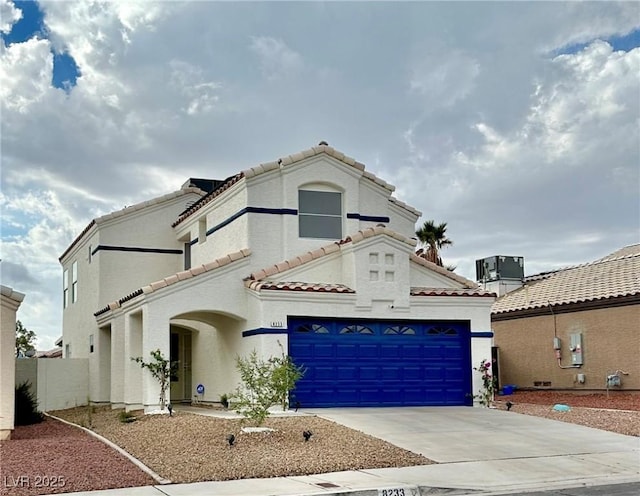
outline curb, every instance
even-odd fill
[[[123,449],[104,437],[89,429],[44,412],[44,415],[53,419],[82,430],[117,451],[154,479],[159,485],[163,485],[172,484],[172,481],[169,480],[162,477],[144,464],[139,460]]]

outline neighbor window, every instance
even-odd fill
[[[69,283],[68,270],[64,270],[63,273],[63,308],[67,308],[67,307],[69,303]]]
[[[78,298],[78,272],[77,261],[74,261],[72,265],[72,275],[71,298],[71,303],[75,303]]]
[[[71,349],[70,344],[66,344],[65,347],[65,358],[71,358]]]
[[[342,194],[337,192],[299,190],[299,236],[305,238],[315,238],[338,239],[342,238]]]
[[[89,352],[92,353],[94,352],[94,335],[92,334],[90,335],[89,336]]]

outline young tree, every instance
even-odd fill
[[[261,425],[268,416],[270,407],[280,403],[285,410],[289,391],[295,388],[296,383],[304,373],[303,367],[295,365],[289,356],[272,357],[267,360],[260,359],[255,350],[246,358],[236,357],[236,366],[240,373],[242,384],[232,396],[235,410],[246,418],[255,421],[257,425]]]
[[[35,352],[35,348],[34,344],[35,342],[36,336],[35,332],[24,327],[20,320],[16,320],[16,336],[15,340],[16,356],[18,357],[23,356],[27,356],[27,352]]]
[[[130,359],[140,364],[143,369],[145,368],[149,370],[152,375],[160,384],[160,395],[159,399],[161,407],[161,410],[164,410],[166,401],[166,392],[170,385],[171,376],[176,374],[178,367],[178,361],[171,361],[165,358],[159,349],[149,352],[154,360],[150,362],[144,362],[143,357],[133,357]]]

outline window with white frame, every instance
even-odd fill
[[[69,275],[68,270],[64,270],[63,273],[63,308],[67,308],[67,307],[69,303]]]
[[[72,272],[71,299],[71,303],[75,303],[78,298],[78,270],[77,261],[74,261],[72,265]]]
[[[71,349],[70,344],[66,344],[65,347],[65,352],[64,357],[67,358],[71,358]]]
[[[342,194],[338,192],[324,191],[299,190],[298,205],[299,229],[299,237],[306,238],[340,239],[342,236]]]
[[[91,334],[89,336],[89,352],[92,353],[94,352],[94,336],[95,335]]]

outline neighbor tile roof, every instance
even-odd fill
[[[325,144],[319,145],[279,159],[274,161],[263,163],[251,168],[242,171],[228,180],[223,186],[211,193],[195,204],[181,215],[171,226],[175,227],[195,212],[210,202],[243,178],[249,179],[271,171],[288,167],[306,159],[322,154],[328,155],[362,172],[363,176],[392,193],[396,188],[372,173],[365,170],[365,165],[339,151]],[[422,215],[421,212],[393,197],[389,197],[391,202],[406,210],[418,216]]]
[[[640,244],[634,247],[627,247],[597,261],[548,273],[546,277],[538,280],[530,279],[524,286],[501,297],[495,302],[492,308],[492,314],[500,314],[514,311],[541,308],[550,306],[595,301],[627,296],[640,295]]]

